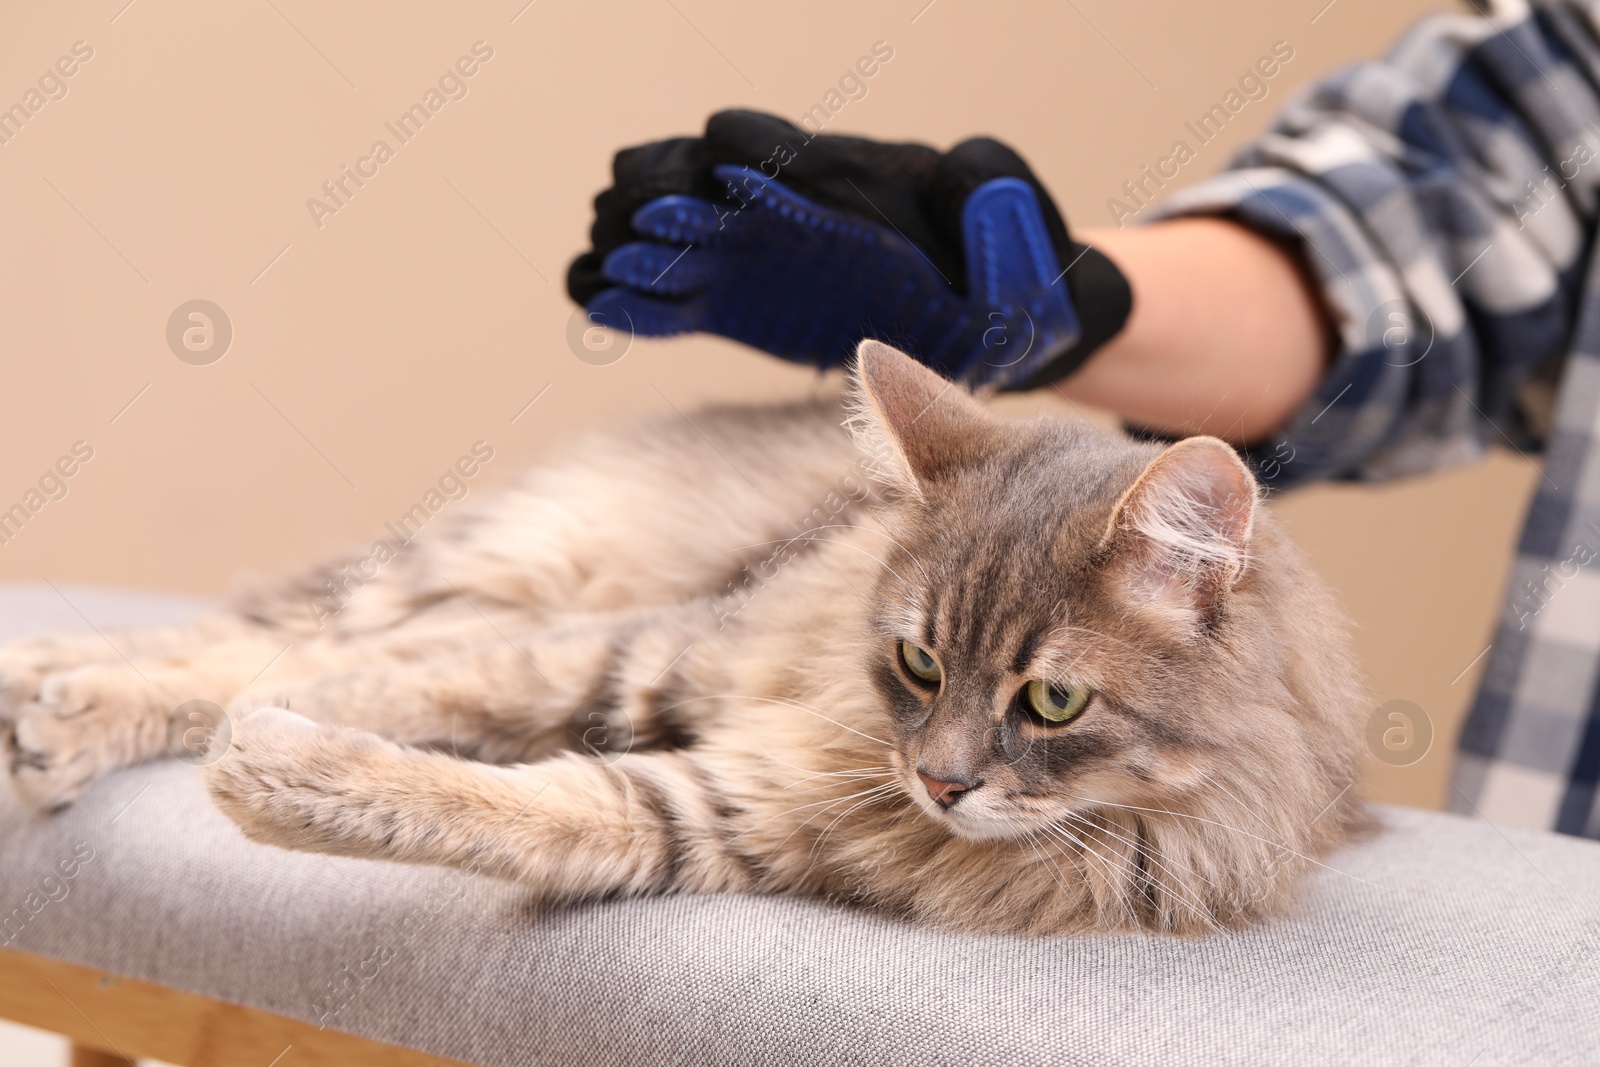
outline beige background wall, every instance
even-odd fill
[[[68,5],[10,4],[0,19],[0,107],[19,100],[80,40],[94,53],[0,150],[0,196],[8,209],[0,259],[0,510],[20,500],[78,440],[94,455],[0,552],[0,580],[111,583],[218,595],[241,573],[270,571],[368,534],[410,506],[475,439],[491,441],[497,456],[471,490],[480,493],[565,436],[605,421],[711,398],[784,396],[811,389],[815,376],[712,338],[636,343],[618,364],[593,367],[568,350],[564,265],[585,243],[589,200],[604,183],[615,147],[696,129],[710,111],[739,104],[799,117],[879,40],[895,54],[828,129],[946,144],[976,132],[991,132],[1024,150],[1075,225],[1106,225],[1108,201],[1280,39],[1296,51],[1263,100],[1252,104],[1181,173],[1185,182],[1215,170],[1296,86],[1346,60],[1376,54],[1429,5],[1415,0],[1300,2],[980,4],[967,0],[758,4],[705,0],[318,5],[301,0],[98,0]],[[1437,805],[1456,722],[1483,664],[1456,678],[1485,646],[1514,531],[1533,476],[1523,460],[1503,456],[1442,478],[1381,489],[1319,488],[1278,506],[1360,622],[1360,648],[1380,699],[1412,699],[1434,719],[1439,736],[1420,764],[1374,773],[1374,794]],[[168,316],[190,299],[213,300],[232,321],[233,342],[221,361],[199,367],[178,360],[166,342]],[[402,146],[385,129],[480,40],[494,52],[418,136]],[[382,137],[395,154],[320,228],[305,203]],[[1010,402],[1023,409],[1060,406],[1043,396]]]

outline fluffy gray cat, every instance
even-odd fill
[[[595,439],[484,504],[432,525],[334,613],[314,610],[338,563],[188,627],[127,633],[114,640],[131,665],[98,640],[35,640],[0,650],[15,785],[42,808],[68,803],[108,770],[166,754],[173,710],[197,698],[228,708],[232,744],[203,770],[214,801],[251,838],[283,847],[471,868],[518,880],[551,901],[681,891],[798,893],[850,901],[958,929],[1043,934],[1116,929],[1198,932],[1274,912],[1317,857],[1361,834],[1368,820],[1352,789],[1367,698],[1340,612],[1259,502],[1255,479],[1226,443],[1200,436],[1161,449],[1062,420],[1007,421],[894,349],[869,341],[859,349],[849,402],[716,409]]]

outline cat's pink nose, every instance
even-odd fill
[[[919,770],[918,777],[925,787],[931,799],[943,809],[950,808],[967,792],[976,786],[967,783],[943,780],[933,777]]]

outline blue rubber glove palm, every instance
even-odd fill
[[[638,209],[632,227],[650,240],[625,244],[604,257],[602,275],[613,284],[588,304],[595,319],[653,337],[700,330],[725,336],[795,361],[827,367],[844,358],[864,336],[894,343],[947,376],[978,384],[1024,381],[1052,356],[1076,344],[1082,331],[1033,191],[1017,178],[994,178],[970,195],[961,215],[967,258],[963,293],[922,251],[890,227],[818,205],[751,168],[725,165],[713,169],[717,177],[739,191],[742,203],[726,207],[688,196],[666,196]]]
[[[588,307],[591,321],[652,337],[700,330],[727,336],[791,360],[827,367],[844,360],[864,336],[888,341],[948,376],[975,386],[1027,387],[1068,374],[1123,324],[1130,303],[1126,283],[1105,257],[1070,240],[1058,213],[1021,159],[996,141],[972,140],[943,155],[921,145],[885,145],[853,138],[809,135],[771,116],[734,111],[712,117],[705,138],[662,142],[618,154],[616,185],[597,200],[596,249],[573,264],[568,289]]]

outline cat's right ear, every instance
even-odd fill
[[[1151,461],[1115,506],[1104,538],[1113,558],[1109,570],[1139,607],[1163,614],[1180,630],[1192,632],[1199,623],[1214,617],[1224,597],[1244,574],[1259,495],[1255,478],[1231,446],[1212,436],[1194,436],[1173,444]]]
[[[1000,441],[1000,422],[961,385],[944,378],[893,347],[875,340],[864,340],[857,348],[851,388],[849,426],[861,448],[873,459],[875,474],[891,487],[912,498],[922,499],[927,487],[990,455]]]

